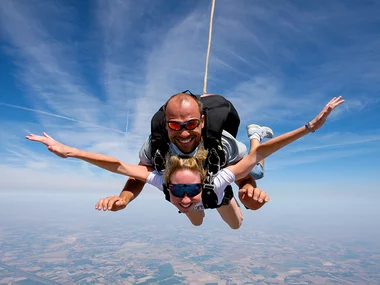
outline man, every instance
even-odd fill
[[[202,141],[202,129],[205,123],[205,118],[202,112],[201,102],[195,96],[184,93],[174,94],[164,105],[166,128],[170,142],[169,149],[171,153],[183,156],[193,156]],[[124,188],[119,196],[113,196],[100,199],[96,206],[97,209],[116,211],[123,209],[134,199],[139,195],[145,183],[144,183],[133,178],[129,178]],[[239,188],[239,197],[244,206],[252,210],[256,210],[262,207],[269,199],[265,192],[260,190],[252,176],[248,176],[236,182]],[[223,132],[222,137],[223,148],[227,155],[227,165],[236,163],[245,155],[246,151],[245,145],[238,142],[228,132]],[[151,154],[151,146],[150,137],[140,150],[140,165],[153,166]],[[261,139],[265,137],[269,138],[273,137],[273,132],[268,128],[263,128]],[[172,123],[180,125],[180,130],[173,130],[176,128],[170,127]],[[224,207],[218,208],[218,210],[222,217],[228,215],[223,215]]]

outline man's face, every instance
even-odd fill
[[[169,138],[172,143],[178,147],[178,149],[184,153],[190,153],[200,144],[202,135],[201,136],[202,129],[204,125],[204,115],[201,116],[197,103],[191,98],[185,100],[179,100],[175,98],[167,103],[166,112],[166,121],[169,121],[181,123],[187,122],[196,119],[200,119],[200,123],[195,129],[191,130],[186,129],[185,127],[178,131],[173,130],[166,125],[166,130],[167,128]]]

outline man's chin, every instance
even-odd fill
[[[195,150],[197,146],[196,146],[192,141],[191,144],[185,144],[177,143],[176,145],[179,150],[183,153],[185,154],[189,154]]]

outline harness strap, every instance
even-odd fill
[[[220,168],[220,158],[217,152],[214,148],[211,148],[208,155],[207,160],[207,166],[208,170],[207,173],[202,194],[202,202],[205,208],[216,208],[218,205],[218,198],[215,192],[214,178],[217,173],[219,172]]]
[[[218,199],[216,194],[214,190],[215,188],[214,181],[214,176],[212,173],[208,173],[203,187],[202,196],[202,201],[204,208],[216,208],[218,204]]]
[[[164,182],[163,187],[163,192],[165,196],[165,199],[170,202],[171,202],[170,200],[170,196],[169,191],[166,184]]]
[[[165,159],[162,155],[160,149],[157,149],[154,155],[153,159],[153,163],[156,170],[159,171],[159,172],[164,170],[165,168]]]

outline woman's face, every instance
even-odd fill
[[[201,183],[200,175],[198,172],[186,169],[178,170],[173,173],[170,178],[170,184],[196,184]],[[190,197],[185,193],[184,197],[180,198],[176,197],[169,191],[170,195],[171,203],[175,205],[182,213],[187,213],[193,210],[194,206],[201,201],[201,193],[193,197]]]

